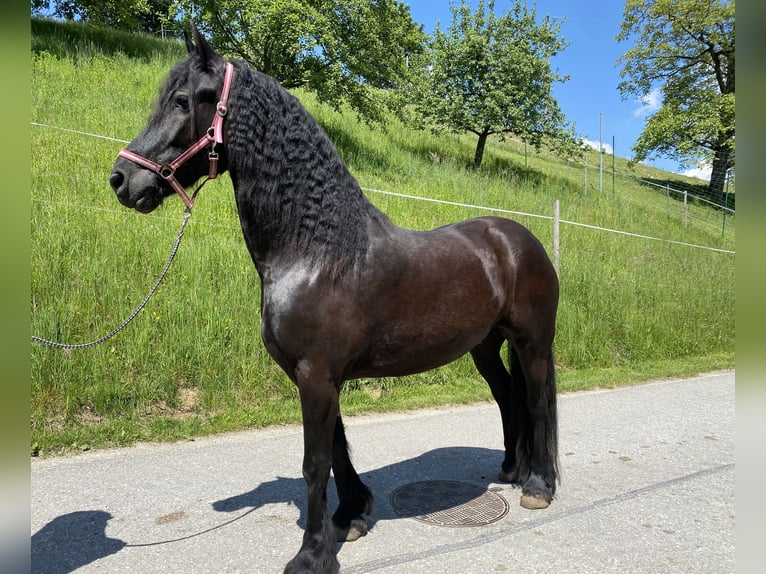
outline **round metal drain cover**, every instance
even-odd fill
[[[501,519],[509,512],[509,506],[506,500],[497,493],[486,490],[480,486],[454,481],[424,481],[404,485],[396,489],[390,497],[395,512],[402,517],[410,517],[420,521],[441,526],[456,527],[485,526]]]

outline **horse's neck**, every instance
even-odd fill
[[[369,203],[323,131],[295,99],[284,91],[273,90],[272,100],[266,108],[262,102],[253,102],[247,113],[239,114],[241,121],[249,122],[235,128],[229,159],[243,231],[253,258],[263,261],[290,258],[303,258],[325,264],[339,273],[362,264],[368,248],[370,222],[388,222],[384,215]]]

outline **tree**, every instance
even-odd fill
[[[221,52],[245,60],[254,68],[276,78],[286,88],[304,87],[316,93],[319,100],[339,108],[344,101],[369,121],[381,120],[386,96],[380,89],[389,88],[397,83],[397,78],[405,73],[408,55],[420,51],[425,38],[422,28],[413,22],[408,6],[396,0],[180,0],[177,6],[192,18],[211,39],[212,45]]]
[[[78,20],[86,23],[105,26],[126,31],[141,31],[151,33],[159,31],[160,21],[167,16],[172,0],[31,0],[31,10],[33,15],[44,14],[47,10],[52,8],[52,14],[66,20]]]
[[[493,1],[480,0],[476,12],[472,13],[466,1],[461,0],[461,5],[451,5],[452,22],[445,32],[438,25],[423,57],[413,62],[413,75],[408,90],[416,112],[436,129],[446,128],[456,132],[471,132],[478,136],[473,166],[478,169],[482,162],[486,141],[490,135],[512,133],[539,148],[543,140],[574,145],[574,130],[570,127],[552,94],[553,82],[567,80],[550,69],[550,59],[567,46],[559,34],[561,24],[550,18],[538,23],[534,9],[530,10],[522,0],[515,0],[513,6],[501,16],[495,16]]]
[[[635,35],[634,46],[617,60],[623,65],[619,89],[624,99],[631,95],[640,99],[646,98],[654,89],[662,94],[662,106],[648,118],[644,129],[633,148],[635,161],[641,161],[655,154],[675,159],[685,166],[693,162],[708,161],[713,167],[708,191],[712,198],[722,199],[727,171],[735,165],[735,5],[733,0],[626,0],[624,18],[617,40],[624,42]]]

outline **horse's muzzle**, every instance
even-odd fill
[[[109,182],[121,204],[129,208],[133,208],[142,213],[149,213],[158,207],[162,201],[163,194],[159,187],[154,174],[145,170],[124,170],[116,165],[109,178]]]

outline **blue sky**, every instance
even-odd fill
[[[611,147],[614,135],[616,156],[628,158],[632,157],[631,148],[642,131],[647,113],[651,113],[658,101],[644,103],[633,99],[623,101],[617,89],[620,79],[620,68],[616,63],[617,58],[630,48],[629,42],[616,42],[622,20],[624,0],[538,0],[527,4],[535,6],[538,20],[548,15],[559,21],[564,20],[560,35],[571,44],[550,63],[559,74],[571,76],[568,82],[554,85],[554,96],[568,119],[575,124],[577,133],[598,145],[600,126],[600,114],[603,114],[603,142]],[[438,20],[442,28],[446,29],[452,22],[449,0],[402,0],[409,5],[413,19],[424,26],[426,33],[432,33]],[[665,159],[655,159],[645,163],[665,170],[681,173],[685,171],[675,162]],[[512,6],[511,0],[495,0],[495,14],[501,14]],[[478,4],[472,0],[471,6]]]

